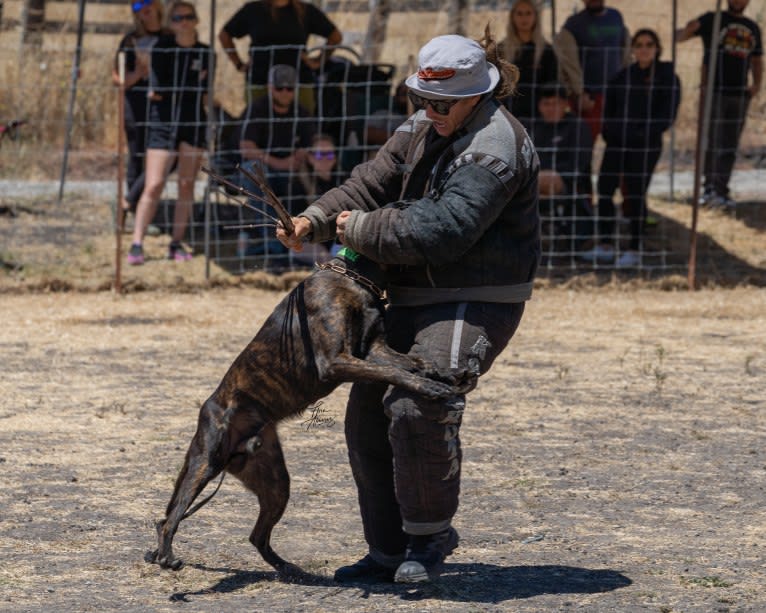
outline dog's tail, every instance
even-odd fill
[[[191,508],[182,516],[182,520],[186,519],[195,513],[212,499],[216,495],[220,488],[226,475],[226,471],[221,471],[221,477],[214,491],[213,492]]]
[[[186,519],[195,513],[212,499],[216,495],[220,488],[227,472],[225,470],[221,472],[221,477],[214,491],[198,503],[191,508],[183,515],[182,520]],[[254,454],[262,444],[262,440],[260,436],[256,434],[240,444],[239,448],[249,455]]]

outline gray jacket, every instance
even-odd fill
[[[335,217],[344,210],[352,210],[345,236],[345,244],[386,268],[390,296],[414,292],[397,292],[396,288],[419,288],[420,303],[471,300],[494,302],[520,302],[527,299],[540,256],[537,173],[540,165],[534,147],[521,124],[491,97],[481,101],[430,169],[417,168],[426,148],[426,138],[432,127],[423,110],[417,112],[401,125],[372,161],[358,166],[343,185],[326,193],[301,214],[312,222],[314,241],[322,241],[335,237]],[[417,170],[429,172],[423,193],[412,194],[409,183]],[[444,292],[432,292],[432,288],[450,288],[446,299]]]

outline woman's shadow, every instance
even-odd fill
[[[339,584],[328,576],[308,573],[282,580],[301,585],[323,586],[337,590],[340,586],[362,591],[359,598],[365,598],[371,594],[385,594],[398,595],[402,600],[415,601],[434,598],[447,601],[464,602],[497,603],[502,601],[523,599],[548,594],[588,594],[611,591],[631,585],[632,581],[620,572],[608,569],[594,569],[557,565],[501,566],[493,564],[470,563],[466,564],[446,564],[440,581],[432,584],[398,584],[383,582],[367,583],[363,582]],[[171,595],[170,600],[188,601],[191,597],[236,592],[260,581],[273,581],[281,579],[275,571],[250,571],[228,568],[212,568],[201,565],[192,565],[197,569],[228,574],[211,586],[194,591],[178,592]]]

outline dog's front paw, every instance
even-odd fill
[[[160,557],[158,549],[153,551],[147,551],[144,557],[145,561],[149,563],[157,564],[162,568],[176,571],[181,569],[185,563],[179,558],[175,558],[173,555]]]

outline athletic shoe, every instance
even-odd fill
[[[711,204],[718,196],[715,191],[710,188],[705,188],[704,192],[699,196],[698,204],[701,206],[706,206]]]
[[[188,261],[192,259],[192,254],[186,251],[184,247],[179,243],[172,242],[169,246],[168,253],[168,260],[173,260],[177,262],[183,262]]]
[[[357,562],[351,565],[338,568],[334,575],[334,580],[341,583],[350,582],[358,582],[381,581],[392,582],[394,578],[395,569],[381,564],[376,561],[368,554]]]
[[[613,261],[615,256],[614,249],[611,245],[597,245],[593,248],[579,253],[577,257],[590,262],[596,262],[605,263]]]
[[[457,546],[459,541],[458,533],[451,527],[441,532],[430,535],[414,535],[410,537],[410,543],[407,549],[405,561],[397,568],[394,578],[396,583],[419,583],[437,580],[442,572],[445,558],[452,553]]]
[[[144,256],[143,249],[141,244],[132,244],[128,253],[127,258],[128,264],[133,265],[140,265],[144,264]]]
[[[616,268],[636,268],[641,266],[641,258],[637,251],[629,250],[622,253],[615,264]]]

